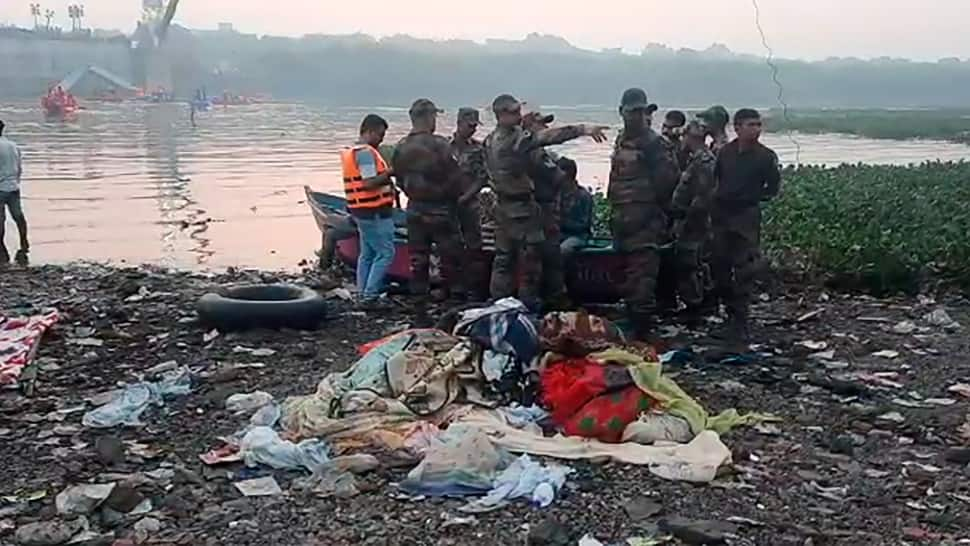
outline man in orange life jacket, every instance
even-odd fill
[[[427,299],[430,291],[430,257],[433,244],[440,258],[444,297],[463,294],[457,274],[458,262],[462,247],[457,211],[459,197],[464,185],[464,175],[453,153],[448,140],[435,134],[437,115],[442,112],[430,99],[417,99],[409,111],[412,124],[411,132],[396,145],[392,162],[399,185],[409,199],[407,209],[408,238],[412,272],[411,287],[416,299],[416,310],[419,322],[426,320]]]
[[[383,288],[385,275],[395,256],[393,208],[394,204],[394,191],[391,180],[392,171],[378,150],[388,127],[386,120],[371,113],[363,119],[360,128],[360,137],[356,145],[341,152],[344,185],[348,208],[355,221],[359,233],[360,249],[357,267],[357,286],[364,304],[372,304],[377,301]]]

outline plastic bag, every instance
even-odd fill
[[[130,426],[136,426],[141,424],[140,417],[151,404],[163,405],[165,398],[188,394],[191,390],[191,374],[186,367],[163,374],[161,380],[155,383],[145,382],[133,384],[116,393],[110,402],[86,413],[81,421],[83,425],[90,428],[108,428],[123,424]]]
[[[251,467],[263,464],[276,469],[287,470],[295,470],[303,468],[313,471],[330,460],[329,455],[329,447],[322,440],[304,440],[298,444],[288,441],[282,440],[276,432],[269,427],[260,426],[254,427],[245,434],[240,443],[240,452],[246,465]]]
[[[226,399],[225,406],[228,411],[237,414],[241,414],[256,410],[273,402],[274,398],[271,394],[261,391],[256,391],[251,393],[239,393],[231,395]]]
[[[523,455],[514,461],[496,477],[493,488],[485,497],[471,502],[460,509],[461,511],[478,513],[491,511],[505,506],[509,501],[520,498],[527,498],[535,505],[546,508],[554,501],[555,496],[565,483],[567,475],[574,471],[568,467],[554,464],[546,466],[533,460],[527,455]]]

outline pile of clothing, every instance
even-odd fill
[[[516,299],[505,299],[483,308],[460,311],[450,332],[432,329],[406,330],[359,347],[360,359],[347,371],[326,376],[311,395],[290,398],[282,404],[281,435],[290,441],[321,439],[335,455],[363,451],[408,454],[419,463],[400,486],[407,494],[443,496],[485,495],[465,508],[471,512],[492,510],[517,497],[541,506],[550,504],[571,471],[565,466],[532,460],[529,455],[571,460],[602,458],[647,466],[652,473],[667,479],[704,483],[713,480],[720,466],[730,462],[731,455],[718,436],[732,427],[760,419],[730,411],[714,417],[662,373],[660,361],[652,347],[628,342],[619,328],[607,320],[582,312],[549,314],[538,318]]]

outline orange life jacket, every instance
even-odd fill
[[[385,207],[394,207],[394,192],[389,184],[376,189],[365,189],[359,166],[354,155],[359,151],[366,151],[374,155],[378,175],[385,173],[388,169],[387,164],[376,148],[365,144],[359,144],[341,151],[341,160],[344,186],[348,209],[371,209]]]

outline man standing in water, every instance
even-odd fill
[[[481,190],[488,185],[488,174],[485,164],[485,154],[483,142],[473,138],[480,123],[479,111],[475,108],[463,107],[458,110],[456,131],[450,142],[452,150],[464,175],[462,192],[458,202],[458,216],[464,248],[463,260],[469,296],[475,301],[483,301],[487,299],[485,272],[482,249],[481,207],[479,197]]]
[[[26,265],[28,261],[29,244],[26,218],[23,212],[21,200],[22,157],[18,146],[4,136],[5,123],[0,119],[0,267],[6,266],[10,262],[10,257],[4,242],[6,215],[7,208],[18,229],[20,246],[16,256],[17,264]]]
[[[759,113],[752,109],[741,109],[734,115],[734,127],[738,138],[723,147],[718,155],[715,173],[717,182],[712,218],[714,239],[712,271],[717,293],[727,307],[728,321],[724,336],[731,342],[746,342],[749,336],[749,305],[755,277],[760,265],[761,203],[773,198],[779,193],[781,181],[778,157],[775,152],[760,143],[759,139],[762,131],[762,121]]]
[[[627,312],[639,338],[649,338],[655,325],[657,310],[657,282],[660,266],[660,248],[668,242],[668,221],[666,213],[677,179],[678,170],[675,162],[666,151],[662,138],[649,127],[649,116],[658,108],[648,102],[646,93],[640,88],[631,88],[623,93],[619,110],[625,126],[616,141],[612,158],[609,187],[607,196],[613,211],[612,226],[614,245],[626,262],[626,286],[624,290]]]
[[[542,147],[559,144],[584,136],[589,136],[597,142],[605,142],[604,126],[571,125],[547,129],[534,133],[522,128],[523,119],[520,102],[510,95],[504,94],[492,101],[498,127],[485,139],[486,160],[498,200],[496,208],[496,248],[491,280],[491,296],[496,299],[517,295],[530,308],[537,309],[540,305],[540,285],[542,276],[541,253],[544,236],[540,210],[535,198],[535,182],[529,177],[530,152]],[[522,285],[518,292],[516,280],[521,266]]]
[[[457,208],[462,186],[463,174],[453,154],[448,140],[435,134],[437,115],[442,112],[430,99],[417,99],[409,110],[412,126],[411,132],[397,144],[393,157],[392,164],[400,187],[408,197],[407,220],[412,279],[412,292],[416,297],[416,311],[418,322],[427,323],[427,306],[430,289],[430,258],[433,244],[436,248],[441,262],[442,299],[462,292],[457,274],[461,244]]]
[[[393,211],[394,193],[391,180],[392,172],[378,150],[388,127],[386,120],[372,113],[364,118],[360,127],[360,137],[356,145],[341,152],[344,185],[348,208],[356,224],[360,242],[360,250],[357,267],[357,284],[364,306],[375,306],[383,288],[386,273],[395,256]]]

